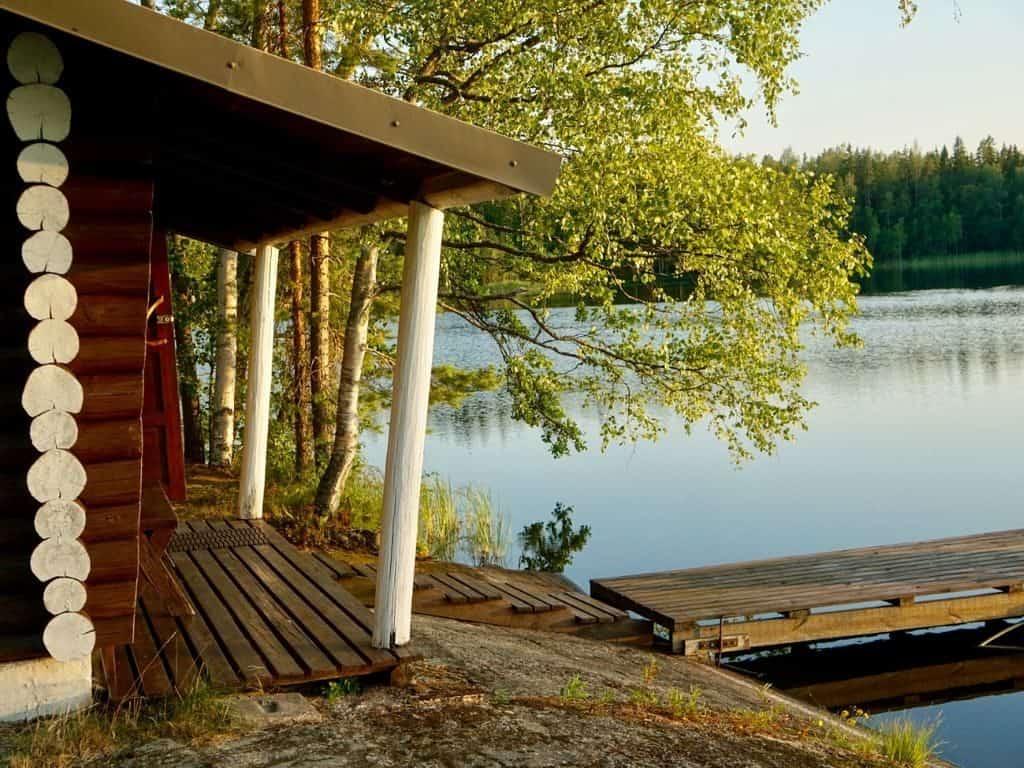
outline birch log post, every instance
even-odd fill
[[[373,645],[381,649],[409,642],[423,455],[431,374],[444,215],[441,211],[414,201],[410,206],[402,283],[398,340],[384,484],[382,536],[378,568]]]
[[[253,270],[253,283],[251,303],[250,347],[246,417],[239,496],[239,516],[243,519],[262,519],[265,484],[272,378],[275,300],[278,260],[278,248],[266,244],[256,249]]]

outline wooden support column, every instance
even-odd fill
[[[239,500],[239,516],[243,519],[259,519],[263,517],[263,507],[270,411],[274,329],[274,314],[278,259],[278,248],[264,244],[254,251],[250,344],[249,375]]]
[[[402,284],[398,340],[384,485],[382,536],[378,568],[373,646],[383,649],[409,642],[423,455],[431,374],[442,236],[444,216],[441,211],[414,201],[410,206]]]

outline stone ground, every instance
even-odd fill
[[[401,687],[373,686],[330,702],[321,696],[314,699],[322,718],[247,730],[200,747],[163,739],[101,763],[118,768],[203,768],[211,766],[238,768],[340,768],[374,766],[425,766],[441,768],[581,766],[627,766],[639,768],[794,768],[828,766],[839,768],[885,764],[839,748],[824,734],[840,732],[841,727],[815,711],[784,699],[736,677],[680,658],[565,636],[456,623],[417,616],[414,627],[417,648],[425,660],[410,666]],[[687,692],[694,686],[701,688],[701,715],[680,721],[629,704],[632,692],[643,688],[663,698],[672,689]],[[558,694],[573,674],[585,682],[592,703],[604,696],[605,704],[567,705]],[[643,685],[644,667],[654,659],[659,669],[648,686]]]

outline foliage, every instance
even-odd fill
[[[686,694],[675,688],[670,689],[666,695],[666,705],[673,717],[680,718],[698,715],[701,710],[702,689],[696,686],[691,686]]]
[[[765,165],[780,169],[795,168],[832,178],[836,191],[854,202],[849,228],[864,235],[878,266],[911,263],[922,258],[975,252],[1024,251],[1024,155],[1016,145],[997,147],[993,137],[986,137],[972,153],[958,137],[952,147],[923,152],[914,147],[887,154],[844,146],[828,150],[816,157],[799,161],[791,152],[778,159],[764,158]]]
[[[463,548],[472,563],[479,567],[490,566],[504,567],[506,561],[509,544],[509,525],[507,516],[497,509],[488,491],[474,486],[467,486],[461,493],[465,506],[462,514],[463,532]]]
[[[940,745],[936,735],[938,723],[927,725],[917,725],[907,719],[899,719],[880,728],[878,736],[879,752],[897,765],[909,768],[925,768],[937,754]]]
[[[574,673],[560,690],[560,698],[565,703],[578,703],[589,699],[588,684],[581,678],[580,674]]]
[[[571,517],[574,510],[572,506],[564,506],[558,501],[552,512],[552,519],[546,523],[536,522],[523,527],[518,538],[521,549],[520,566],[528,570],[561,573],[571,564],[574,553],[581,551],[589,540],[591,533],[590,526],[584,525],[575,530]]]
[[[324,695],[329,704],[350,696],[357,695],[361,692],[361,686],[358,678],[342,678],[342,679],[330,682],[325,686]]]
[[[368,0],[322,0],[321,15],[329,71],[387,93],[554,150],[566,158],[560,183],[550,200],[522,197],[449,213],[443,261],[441,306],[463,317],[498,347],[515,417],[538,428],[555,456],[586,447],[582,431],[561,400],[575,390],[602,415],[601,444],[657,438],[674,423],[686,429],[704,424],[727,442],[737,458],[768,450],[803,427],[811,403],[801,396],[800,328],[807,324],[842,344],[854,342],[845,325],[855,306],[855,278],[870,262],[860,237],[847,234],[849,206],[827,181],[803,172],[781,172],[725,153],[717,143],[718,125],[740,121],[745,110],[760,103],[773,115],[779,100],[794,87],[787,68],[800,55],[798,36],[803,23],[825,0],[719,0],[681,5],[673,0],[574,5],[550,0],[499,1],[413,0],[397,5]],[[380,406],[390,365],[394,314],[401,271],[401,234],[370,227],[357,237],[385,237],[368,362],[369,401]],[[243,0],[167,0],[167,12],[245,42],[257,40],[263,19]],[[553,324],[544,307],[568,297],[575,302],[582,333]],[[285,53],[298,59],[302,28],[295,1],[287,1]],[[333,244],[337,284],[345,285],[357,235]],[[289,383],[282,381],[275,430],[288,429]],[[665,280],[685,281],[686,291],[670,295],[658,285]],[[283,437],[280,468],[289,455]]]

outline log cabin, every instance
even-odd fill
[[[6,372],[0,387],[2,487],[0,542],[0,719],[22,719],[63,711],[91,699],[91,659],[96,652],[134,640],[139,572],[159,559],[176,526],[167,500],[183,500],[186,494],[166,237],[171,232],[252,255],[254,260],[249,383],[238,517],[261,517],[271,381],[277,245],[307,234],[407,216],[408,227],[387,467],[373,644],[382,649],[408,643],[418,504],[444,209],[522,193],[545,195],[553,190],[561,162],[558,156],[244,46],[122,0],[0,0],[0,35],[6,96],[3,189],[2,344]]]

